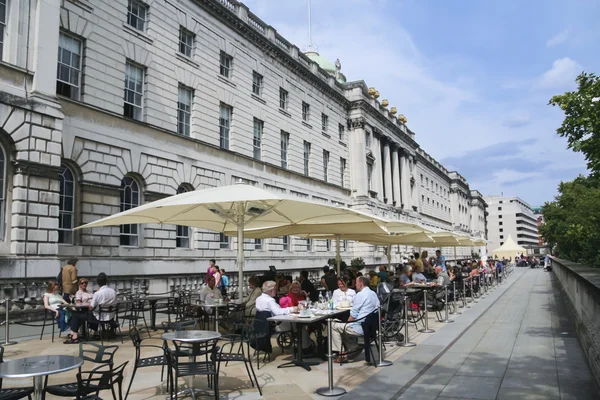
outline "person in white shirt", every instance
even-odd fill
[[[276,295],[276,283],[273,281],[267,281],[263,283],[262,288],[263,293],[256,299],[256,311],[267,311],[271,312],[272,316],[288,315],[293,312],[297,312],[298,307],[291,307],[283,308],[278,304],[274,298]]]
[[[203,303],[211,303],[217,300],[222,299],[222,295],[220,291],[216,287],[216,278],[213,276],[207,276],[206,283],[208,284],[202,288],[199,294],[200,300]],[[204,307],[204,311],[208,314],[213,314],[213,307]]]
[[[108,307],[116,303],[116,291],[108,286],[107,274],[103,273],[99,273],[96,281],[99,287],[99,289],[93,294],[91,302],[88,309],[93,312],[93,317],[98,321],[108,321],[113,320],[115,316],[115,312],[99,312],[98,307]],[[74,344],[79,343],[78,331],[85,318],[85,314],[81,313],[74,313],[70,321],[71,323],[71,329],[73,332],[71,338],[64,343],[66,344]],[[92,326],[93,322],[89,325]]]
[[[368,277],[362,276],[357,278],[356,284],[358,293],[354,298],[353,304],[347,324],[342,322],[334,321],[332,324],[332,351],[339,353],[342,351],[342,340],[348,351],[352,351],[356,348],[356,344],[352,345],[349,336],[361,336],[364,334],[361,323],[362,321],[353,323],[353,321],[361,319],[365,317],[376,310],[380,303],[376,293],[369,288],[370,281]],[[343,356],[339,356],[335,362],[338,363],[347,361],[347,357]]]
[[[352,301],[356,293],[353,289],[348,289],[346,281],[342,278],[338,278],[337,283],[338,289],[335,290],[332,295],[334,303],[337,306],[340,302],[345,301],[349,301],[352,305]]]

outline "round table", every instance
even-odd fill
[[[168,332],[161,335],[161,339],[168,341],[176,341],[186,343],[197,343],[217,339],[221,337],[220,333],[215,331],[199,330],[189,330],[185,331],[180,331]],[[189,388],[178,393],[178,395],[191,395],[194,400],[196,391],[203,392],[202,390],[197,390],[193,388],[193,376],[189,376]],[[194,355],[189,357],[190,362],[194,362]]]
[[[34,398],[38,400],[42,400],[43,390],[43,377],[49,375],[61,373],[78,368],[83,364],[83,359],[74,356],[58,355],[52,355],[48,356],[43,356],[29,357],[7,361],[0,363],[0,378],[26,378],[33,377]]]
[[[222,308],[227,308],[229,303],[231,302],[227,301],[224,301],[220,300],[222,301],[206,302],[198,302],[197,304],[202,307],[210,308],[214,308],[215,310],[215,331],[219,332],[219,325],[218,321],[219,317],[219,309]]]

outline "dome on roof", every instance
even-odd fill
[[[304,54],[310,59],[318,64],[320,68],[333,75],[336,71],[336,69],[335,65],[324,57],[320,56],[318,52],[314,51],[308,51]]]

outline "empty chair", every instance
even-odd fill
[[[143,341],[140,336],[137,328],[133,327],[129,332],[129,335],[135,347],[135,361],[132,374],[129,383],[125,397],[126,398],[128,397],[130,390],[138,369],[148,367],[161,367],[161,383],[164,378],[164,367],[168,365],[164,350],[164,346],[142,344]],[[142,357],[142,349],[160,349],[159,354],[150,356]]]

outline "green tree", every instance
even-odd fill
[[[569,148],[577,152],[583,153],[587,162],[588,169],[594,174],[600,174],[600,78],[594,74],[582,72],[576,79],[578,86],[577,90],[552,97],[548,104],[561,107],[565,114],[565,118],[562,124],[557,130],[558,135],[567,138]]]
[[[559,193],[554,202],[548,202],[542,207],[545,223],[542,228],[542,234],[547,243],[554,248],[559,257],[592,266],[600,267],[600,178],[593,176],[586,177],[581,176],[570,182],[561,182],[558,189]]]

